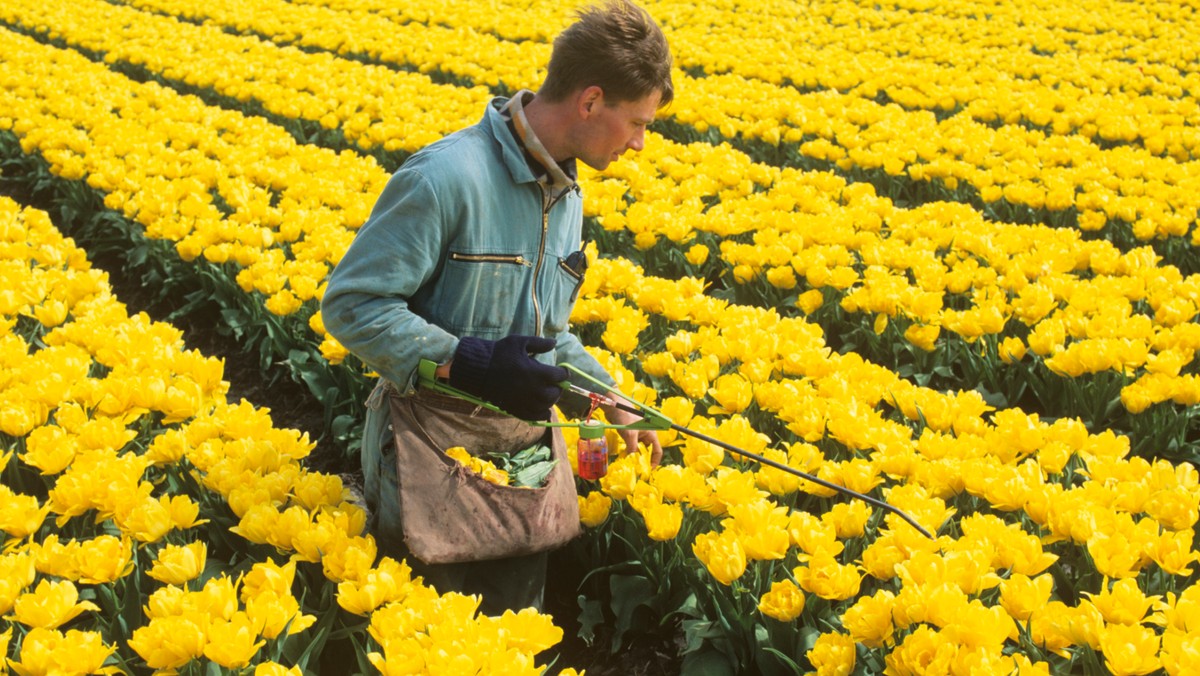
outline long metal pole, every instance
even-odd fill
[[[670,429],[715,445],[733,453],[752,459],[760,463],[788,473],[811,482],[847,495],[897,515],[928,538],[936,538],[907,513],[886,502],[820,478],[758,454],[745,450],[723,441],[672,422],[670,422]],[[615,400],[616,407],[624,411],[638,415],[645,415],[642,411]]]

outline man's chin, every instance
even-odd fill
[[[612,158],[583,158],[581,157],[577,159],[589,167],[597,171],[603,171],[613,162]]]

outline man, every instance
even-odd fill
[[[434,447],[465,446],[469,452],[516,452],[545,436],[545,429],[521,421],[546,420],[563,391],[558,384],[574,375],[557,364],[569,363],[607,384],[615,382],[568,329],[568,319],[587,264],[582,251],[582,200],[576,181],[576,160],[601,171],[628,150],[642,150],[645,128],[673,97],[670,53],[662,32],[646,12],[625,0],[609,0],[608,4],[579,11],[577,21],[556,38],[545,81],[537,93],[522,90],[510,99],[493,98],[479,123],[444,138],[410,157],[391,179],[330,280],[321,307],[326,330],[382,377],[381,383],[406,404],[406,415],[369,405],[363,444],[364,492],[373,516],[369,526],[383,553],[404,558],[436,588],[482,594],[485,614],[540,605],[546,566],[546,552],[424,567],[409,554],[398,492],[411,488],[396,464],[405,465],[406,449],[390,442],[411,431]],[[417,370],[421,359],[438,363],[437,376],[522,420],[461,408],[419,385]],[[656,463],[662,448],[653,431],[622,431],[628,450],[649,445]],[[620,425],[635,421],[636,415],[606,407],[607,420]]]

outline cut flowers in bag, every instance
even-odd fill
[[[480,457],[471,454],[462,446],[446,449],[445,454],[491,483],[521,488],[537,488],[542,487],[555,464],[550,447],[544,444],[537,444],[512,454],[494,453]]]

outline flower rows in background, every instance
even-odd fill
[[[436,84],[427,76],[344,59],[327,52],[309,52],[293,46],[279,46],[252,36],[231,35],[215,25],[196,25],[174,18],[98,0],[80,2],[43,3],[13,2],[0,11],[0,22],[39,35],[52,35],[55,41],[90,54],[110,65],[132,64],[180,85],[212,91],[232,101],[258,103],[268,112],[284,119],[304,119],[323,129],[338,129],[352,146],[369,149],[379,146],[390,152],[410,153],[475,119],[490,94],[484,87],[464,88]],[[414,42],[414,35],[390,35],[392,46]],[[324,25],[345,34],[354,34],[354,27],[340,22]]]
[[[733,627],[712,649],[733,665],[754,664],[765,673],[802,664],[802,652],[818,670],[841,674],[857,660],[870,672],[1043,673],[1094,668],[1099,654],[1111,673],[1183,672],[1200,647],[1196,613],[1194,525],[1200,516],[1200,480],[1193,466],[1130,456],[1127,437],[1091,432],[1077,419],[1044,420],[1016,409],[993,411],[974,391],[943,393],[919,387],[853,355],[832,353],[815,325],[762,308],[731,305],[704,294],[699,280],[653,278],[626,262],[596,260],[574,320],[583,328],[600,323],[607,343],[618,347],[620,330],[637,316],[661,319],[666,336],[662,352],[640,349],[623,358],[597,351],[633,395],[655,400],[675,422],[860,492],[880,494],[940,536],[930,541],[892,514],[884,515],[789,474],[742,461],[705,442],[670,432],[663,436],[679,460],[651,470],[643,454],[622,457],[584,502],[585,523],[606,525],[638,545],[633,560],[642,562],[647,606],[655,612],[682,612],[690,641],[720,626]],[[778,445],[758,430],[787,429],[798,441]],[[816,638],[807,627],[835,627]],[[681,546],[696,557],[679,556]]]
[[[294,315],[304,332],[318,292],[334,262],[343,254],[388,177],[373,159],[301,144],[280,128],[260,118],[214,107],[154,83],[137,83],[71,51],[50,47],[9,31],[0,31],[6,57],[0,64],[4,77],[23,86],[3,89],[4,110],[0,127],[18,136],[24,152],[38,152],[63,179],[82,180],[103,193],[104,204],[144,228],[147,237],[170,241],[182,259],[217,266],[253,301],[263,319]]]
[[[934,14],[935,33],[912,29],[923,13],[904,10],[881,22],[879,10],[836,4],[817,11],[800,6],[787,22],[738,7],[651,2],[648,7],[667,24],[682,66],[709,73],[701,77],[678,74],[679,95],[667,115],[692,131],[681,132],[685,138],[752,140],[784,148],[783,161],[805,164],[815,160],[846,170],[868,171],[920,182],[935,180],[957,198],[971,195],[957,190],[960,183],[1002,213],[1027,214],[1001,206],[1002,202],[1056,215],[1091,231],[1119,222],[1140,240],[1189,235],[1195,222],[1197,166],[1192,160],[1198,140],[1194,126],[1200,107],[1189,94],[1200,74],[1175,68],[1188,62],[1172,39],[1154,42],[1133,65],[1120,50],[1093,53],[1098,42],[1071,36],[1082,52],[1073,68],[1062,68],[1063,54],[1035,54],[1032,65],[1013,57],[1028,50],[1012,46],[1025,13],[1005,14],[1005,22],[978,21],[967,6],[953,21]],[[513,55],[506,49],[476,51],[479,46],[493,47],[494,34],[522,39],[535,34],[521,62],[536,61],[570,8],[420,4],[398,9],[373,0],[310,3],[271,13],[269,19],[255,19],[243,4],[216,10],[190,0],[133,0],[139,6],[178,11],[314,47],[352,53],[343,40],[317,30],[310,41],[306,27],[355,19],[373,30],[357,33],[361,52],[377,60],[389,30],[421,20],[435,30],[465,25],[489,32],[441,43],[448,54],[434,61],[453,76],[472,78],[455,64],[494,69],[507,87],[532,86],[538,81],[505,79]],[[982,58],[1001,65],[973,69],[968,58],[951,63],[913,57],[906,68],[894,51],[871,52],[869,45],[882,44],[910,55],[926,48],[912,43],[915,36],[938,36],[970,54],[973,44],[961,45],[964,33],[980,33]],[[1170,34],[1188,24],[1166,16],[1156,22],[1140,16],[1148,34]],[[804,58],[744,59],[745,52],[760,49],[773,55],[805,50]],[[1130,17],[1108,11],[1099,15],[1118,27]],[[1073,74],[1085,96],[1059,84]],[[1051,42],[1067,39],[1050,30],[1039,39]],[[1049,14],[1075,16],[1075,5]],[[818,33],[812,40],[795,41],[795,34]],[[1011,92],[1008,83],[1029,83]]]
[[[110,291],[105,274],[91,268],[84,253],[55,229],[47,214],[0,197],[0,411],[0,472],[4,478],[0,499],[0,638],[10,667],[20,674],[176,672],[277,674],[311,672],[335,631],[350,636],[362,670],[369,662],[387,673],[446,673],[446,668],[503,668],[504,673],[537,673],[532,656],[562,639],[549,618],[530,611],[493,618],[476,615],[478,597],[438,593],[410,577],[407,565],[376,556],[374,541],[363,534],[364,512],[350,502],[339,477],[306,471],[300,462],[314,446],[304,434],[274,427],[266,410],[226,402],[221,362],[185,348],[178,329],[128,312]]]
[[[1180,371],[1195,350],[1187,331],[1195,306],[1190,281],[1143,260],[1114,260],[1115,248],[1098,243],[1096,257],[1107,270],[1148,268],[1151,281],[1123,279],[1080,287],[1073,276],[1036,278],[1047,269],[1045,253],[1054,249],[1069,254],[1048,269],[1072,272],[1083,263],[1073,242],[1061,236],[1022,261],[1016,273],[1007,273],[1013,257],[989,260],[989,267],[975,261],[990,258],[978,248],[950,246],[944,262],[936,254],[949,233],[959,234],[964,218],[986,228],[974,242],[983,242],[992,229],[972,211],[939,204],[898,213],[868,190],[842,190],[844,204],[820,199],[820,191],[841,190],[845,182],[818,174],[787,174],[750,162],[733,151],[664,143],[616,174],[622,181],[605,180],[590,210],[615,229],[624,225],[635,235],[634,243],[644,247],[661,233],[675,241],[687,241],[695,227],[725,235],[738,234],[749,224],[757,229],[754,246],[721,243],[738,281],[745,281],[761,269],[771,285],[787,289],[801,273],[813,288],[800,303],[809,311],[819,308],[821,286],[844,288],[858,284],[840,303],[841,308],[879,313],[882,319],[903,317],[910,322],[904,332],[909,340],[929,350],[943,326],[969,339],[1000,333],[1012,317],[1032,326],[1046,316],[1053,320],[1035,325],[1029,337],[1034,350],[1056,372],[1072,376],[1107,370],[1125,372],[1147,367],[1139,382],[1124,389],[1125,403],[1135,412],[1159,402],[1194,403],[1194,382]],[[267,308],[284,315],[315,294],[337,246],[317,250],[324,260],[283,264],[283,276],[274,271],[279,257],[267,255],[265,273],[252,267],[238,278],[243,286],[271,293]],[[882,221],[880,213],[904,217],[885,221],[891,231],[901,222],[916,223],[926,242],[937,243],[934,250],[914,253],[911,241],[881,240],[863,234]],[[218,242],[201,250],[209,260],[252,259],[259,254],[243,243],[256,234],[234,231],[236,242]],[[213,217],[209,229],[181,245],[186,256],[195,256],[197,241],[219,238],[229,225]],[[268,211],[272,195],[259,190],[260,201],[250,204],[251,228],[255,212],[267,212],[266,223],[283,218],[283,209]],[[779,219],[781,199],[815,214],[789,213],[787,221],[763,230],[758,224]],[[1013,247],[1027,247],[1033,234],[1046,236],[1046,229],[1017,228]],[[1026,348],[1019,335],[1005,337],[1005,358],[1018,357]],[[1132,311],[1132,303],[1148,299],[1159,328]],[[962,311],[946,305],[946,291],[972,296]],[[853,226],[830,232],[828,216]],[[717,207],[705,209],[705,195],[721,196]],[[638,202],[625,213],[620,212],[627,195]],[[774,188],[763,195],[747,195],[764,184]],[[137,214],[146,221],[158,216],[153,209]],[[296,274],[300,263],[310,263],[305,275]],[[326,344],[325,355],[336,355],[337,346]],[[843,242],[813,245],[823,237]],[[90,183],[107,183],[89,172]],[[267,245],[274,235],[260,232]],[[724,164],[725,172],[709,167]]]
[[[772,168],[731,149],[700,144],[681,145],[653,137],[645,154],[589,181],[588,208],[610,230],[629,230],[637,247],[647,249],[661,236],[683,245],[699,232],[715,234],[734,282],[747,283],[763,272],[769,285],[788,291],[802,275],[812,288],[799,303],[810,313],[825,304],[901,322],[905,338],[929,351],[943,328],[972,341],[984,334],[1006,339],[1006,354],[1024,353],[1026,339],[1053,372],[1072,376],[1110,371],[1141,378],[1123,390],[1125,403],[1135,413],[1160,402],[1194,403],[1194,383],[1179,370],[1191,362],[1195,347],[1188,331],[1197,308],[1193,280],[1145,258],[1120,259],[1116,248],[1102,240],[1083,247],[1074,231],[991,223],[971,209],[938,203],[903,211],[862,184],[848,189],[844,180],[825,174]],[[175,240],[186,259],[201,253],[212,262],[234,260],[248,268],[237,274],[242,289],[267,294],[266,308],[287,316],[313,298],[363,214],[364,198],[338,213],[340,224],[323,217],[328,207],[356,193],[375,195],[384,175],[376,167],[343,156],[314,191],[312,181],[296,182],[296,165],[283,156],[276,172],[232,164],[262,157],[241,158],[225,136],[211,132],[194,140],[206,155],[162,149],[169,183],[148,180],[139,187],[116,143],[109,159],[67,134],[50,133],[50,124],[25,122],[42,133],[27,134],[22,142],[60,165],[65,176],[87,176],[90,185],[109,191],[105,202],[148,226],[148,234]],[[229,97],[262,100],[267,107],[286,112],[312,97],[294,77],[309,55],[98,2],[52,12],[39,4],[11,5],[31,26],[49,22],[61,40],[203,85],[188,74],[203,75]],[[329,71],[312,75],[316,81],[364,81],[377,72],[359,63],[324,59]],[[177,208],[141,192],[132,200],[127,194],[148,184],[185,199]],[[185,57],[161,48],[162,43],[203,45],[207,59]],[[321,153],[293,143],[272,127],[278,146],[320,159]],[[59,125],[99,124],[74,105]],[[465,90],[424,81],[427,100]],[[220,73],[216,66],[230,50],[243,55],[237,68]],[[145,110],[154,119],[181,115],[174,109]],[[208,182],[216,196],[195,193],[195,179]],[[161,138],[167,128],[145,123],[148,138]],[[1154,314],[1152,323],[1133,308],[1144,300]],[[1081,285],[1076,269],[1102,277]],[[681,261],[673,245],[666,246],[667,264]],[[692,248],[687,255],[702,262],[707,248]],[[237,124],[259,127],[262,123],[227,115]],[[722,241],[753,231],[751,242]],[[706,276],[724,274],[702,265],[693,266]],[[418,77],[384,71],[408,83]],[[327,342],[322,352],[333,356],[339,348]],[[1130,265],[1146,279],[1128,279]],[[87,161],[72,155],[90,149]],[[39,96],[26,99],[40,110]],[[820,288],[840,291],[826,298]]]

